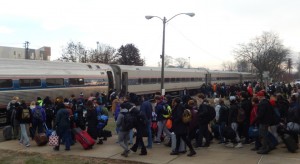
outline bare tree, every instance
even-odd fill
[[[235,62],[227,61],[228,62],[223,62],[222,64],[223,70],[228,71],[236,71],[237,69],[237,64]]]
[[[90,58],[90,62],[95,63],[102,63],[109,64],[116,63],[116,49],[108,45],[104,44],[99,44],[99,45],[96,50],[90,51],[92,52]]]
[[[271,77],[275,79],[281,75],[284,72],[282,66],[283,62],[286,61],[288,56],[290,52],[290,50],[284,47],[279,38],[276,34],[269,32],[265,32],[259,37],[257,37],[251,41],[247,44],[242,44],[238,45],[241,46],[233,52],[235,52],[235,58],[238,60],[244,60],[248,62],[253,64],[253,65],[257,70],[261,80],[262,80],[264,71],[269,71],[270,73],[270,77]]]
[[[173,67],[173,57],[168,55],[167,54],[164,58],[164,63],[165,63],[164,67]],[[158,66],[161,67],[161,62],[162,61],[158,62]]]
[[[179,68],[183,68],[187,66],[188,66],[188,62],[187,59],[183,58],[176,58],[175,61],[176,64],[174,65]]]
[[[62,52],[62,56],[57,60],[60,60],[68,62],[80,62],[84,61],[85,53],[86,52],[83,45],[79,42],[69,41],[71,42],[68,42],[66,47],[63,47]]]

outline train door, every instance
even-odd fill
[[[111,71],[107,71],[108,81],[108,90],[113,90],[114,88],[114,86],[113,75]]]
[[[122,72],[122,82],[121,95],[126,95],[128,91],[128,72]]]
[[[205,83],[206,85],[211,84],[211,75],[212,74],[208,73],[206,74],[205,75]]]
[[[121,90],[121,70],[119,66],[115,65],[110,65],[113,71],[113,72],[110,71],[106,72],[109,74],[109,72],[110,72],[110,77],[108,74],[108,76],[110,85],[109,84],[109,89],[116,89],[116,90],[119,94]]]

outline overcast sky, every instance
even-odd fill
[[[61,49],[70,41],[81,42],[88,49],[92,48],[96,49],[97,41],[103,44],[107,44],[117,49],[122,45],[133,43],[140,51],[141,57],[146,60],[146,66],[158,66],[162,49],[162,20],[155,18],[145,20],[145,15],[151,15],[169,18],[179,13],[194,12],[195,16],[180,15],[171,20],[166,26],[166,37],[165,54],[177,58],[181,57],[189,59],[192,67],[204,67],[212,69],[220,69],[223,61],[233,61],[233,50],[238,47],[238,43],[247,43],[253,38],[260,35],[265,31],[270,31],[278,34],[284,45],[292,50],[294,58],[300,53],[300,0],[105,0],[8,0],[1,0],[0,5],[0,46],[24,47],[24,41],[30,41],[29,48],[39,48],[43,46],[49,46],[52,50],[52,60],[56,59],[61,56]]]

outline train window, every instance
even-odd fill
[[[186,81],[186,78],[180,78],[182,79],[179,81],[184,82]]]
[[[94,86],[100,86],[98,85],[103,86],[107,85],[107,82],[105,82],[105,79],[84,79],[84,83],[85,85]]]
[[[157,83],[161,83],[161,78],[157,78]]]
[[[84,85],[84,79],[82,78],[70,78],[69,81],[69,85]]]
[[[142,81],[143,84],[149,84],[150,83],[150,79],[148,78],[143,78]]]
[[[49,78],[47,79],[46,80],[46,86],[63,86],[64,84],[64,79],[62,78]]]
[[[12,80],[10,79],[0,79],[0,87],[1,89],[6,88],[12,88],[13,86]]]
[[[39,79],[20,79],[19,82],[21,88],[28,87],[41,87],[41,80]]]
[[[128,79],[128,85],[140,85],[140,79]]]
[[[176,80],[175,78],[176,82],[180,82],[181,80],[181,78],[176,78]]]
[[[195,78],[192,77],[191,80],[193,83],[195,80]]]
[[[138,80],[138,84],[141,84],[142,83],[142,79],[140,77]]]
[[[171,78],[171,83],[175,83],[176,81],[176,79],[175,78]]]
[[[170,82],[170,78],[166,78],[164,79],[166,83],[169,83]]]
[[[151,78],[150,80],[151,84],[156,84],[157,82],[157,78]]]

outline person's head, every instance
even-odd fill
[[[259,99],[257,97],[253,97],[252,102],[252,104],[258,104],[259,103]]]
[[[193,100],[189,100],[188,103],[189,108],[190,107],[194,107],[196,104],[195,100],[191,99]]]
[[[231,96],[229,97],[230,103],[235,103],[236,101],[236,97],[235,96]]]
[[[242,99],[248,99],[249,96],[247,92],[243,91],[242,90],[241,95]]]
[[[220,103],[220,99],[219,98],[215,98],[214,100],[214,104],[217,105]]]
[[[221,98],[219,101],[220,106],[221,105],[224,105],[225,104],[223,99]]]
[[[265,98],[266,94],[265,96],[265,92],[266,91],[262,90],[256,93],[256,97],[260,100]]]
[[[157,94],[154,98],[157,104],[158,103],[162,101],[162,96],[158,95]]]
[[[172,107],[174,107],[178,105],[179,103],[180,105],[181,99],[178,97],[177,97],[173,99],[172,102]]]
[[[29,105],[30,109],[34,109],[36,107],[35,102],[36,101],[31,101],[30,106]]]
[[[69,107],[69,101],[66,97],[64,100],[64,105],[67,107]]]
[[[92,101],[90,100],[88,100],[86,105],[87,105],[88,110],[89,109],[93,109],[94,107],[94,105]]]

